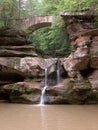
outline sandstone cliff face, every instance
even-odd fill
[[[59,59],[60,61],[60,69],[61,83],[57,85],[56,82],[57,77],[56,76],[57,62],[57,58],[53,58],[47,59],[48,77],[48,84],[49,86],[46,91],[46,98],[45,103],[50,104],[98,104],[98,29],[91,21],[91,19],[95,17],[90,16],[86,15],[81,17],[76,15],[62,15],[66,23],[67,27],[67,31],[69,35],[70,41],[70,42],[73,47],[74,48],[69,56]],[[25,43],[24,44],[13,41],[13,45],[7,40],[10,43],[6,43],[4,39],[4,44],[0,44],[1,49],[0,54],[0,89],[0,99],[5,99],[11,102],[26,103],[38,103],[40,99],[41,93],[41,91],[44,85],[44,75],[45,77],[44,70],[45,69],[44,62],[45,60],[42,58],[36,57],[37,55],[34,50],[34,46],[33,49],[28,43],[28,47],[27,45],[28,41],[27,42],[24,35],[18,32],[18,34],[7,31],[6,33],[0,33],[0,37],[8,37],[14,34],[14,38],[17,37],[22,37],[22,39],[25,39]],[[30,76],[31,80],[28,79]]]
[[[41,93],[41,88],[43,87],[44,83],[44,75],[45,77],[44,70],[45,68],[44,63],[44,59],[38,57],[33,46],[31,46],[31,42],[27,40],[26,35],[23,31],[11,29],[0,29],[0,99],[8,100],[9,102],[26,103],[38,103],[40,99]],[[51,79],[51,74],[56,72],[56,66],[57,58],[49,58],[51,59],[47,59],[48,74],[50,75],[50,81]]]
[[[46,103],[54,103],[79,104],[98,104],[98,91],[97,93],[98,87],[98,28],[92,23],[90,19],[92,19],[92,15],[88,17],[88,15],[84,17],[84,16],[73,15],[65,14],[66,15],[62,15],[64,19],[67,26],[67,32],[68,32],[71,44],[72,45],[74,49],[69,56],[62,61],[62,63],[66,72],[67,72],[68,77],[65,81],[62,81],[60,85],[53,86],[48,88],[47,92],[48,98],[47,97]]]
[[[98,30],[97,25],[96,27],[92,21],[91,23],[92,17],[93,19],[97,16],[94,15],[84,14],[80,16],[79,17],[74,14],[72,18],[71,13],[68,19],[65,14],[63,17],[68,20],[68,23],[65,24],[68,24],[67,29],[71,43],[74,49],[72,53],[65,59],[64,63],[64,67],[65,69],[68,73],[69,77],[72,77],[79,76],[79,74],[82,70],[91,69],[98,69]],[[71,23],[69,22],[71,19]]]
[[[16,87],[20,85],[17,85],[13,84],[17,82],[22,82],[27,76],[31,76],[30,71],[29,74],[25,68],[25,71],[21,71],[24,69],[22,68],[21,67],[21,62],[22,58],[26,56],[37,57],[37,55],[33,46],[29,45],[32,43],[26,39],[26,33],[22,31],[9,28],[5,29],[4,28],[0,29],[0,30],[0,99],[4,99],[13,101],[13,99],[17,99],[17,102],[23,102],[22,98],[21,97],[23,93],[24,92],[25,94],[26,88],[24,87],[22,90],[22,87],[21,87],[21,93],[19,86],[18,88]],[[30,102],[28,98],[28,101],[25,97],[25,101],[26,103]],[[29,86],[28,84],[28,88],[29,90]],[[23,86],[25,85],[21,85],[21,86]],[[8,86],[3,86],[6,85]],[[32,93],[33,89],[31,92]],[[19,96],[20,94],[21,96]],[[14,101],[15,103],[15,100]]]
[[[34,57],[38,55],[35,53],[35,51],[34,47],[30,45],[31,43],[31,42],[27,40],[27,37],[25,32],[18,30],[7,28],[9,29],[0,29],[0,57],[19,57],[30,56],[34,56]]]

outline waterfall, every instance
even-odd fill
[[[45,65],[44,63],[45,71],[45,81],[44,86],[42,90],[40,101],[40,105],[44,105],[45,97],[45,93],[46,89],[48,86],[48,69],[47,65],[48,65],[46,58],[45,60]]]
[[[61,83],[60,82],[60,60],[58,58],[57,63],[57,84]]]
[[[44,86],[41,93],[40,104],[39,102],[40,107],[42,105],[44,105],[45,99],[45,93],[48,86],[48,62],[46,58],[44,63],[45,73],[45,77]],[[60,84],[61,81],[60,76],[60,61],[61,60],[57,59],[57,72],[56,70],[57,76],[57,84]]]

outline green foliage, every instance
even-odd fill
[[[11,27],[16,25],[16,21],[15,21],[17,17],[17,4],[16,6],[17,2],[14,0],[4,0],[2,1],[0,0],[0,27]]]
[[[37,31],[34,32],[30,37],[30,38],[33,42],[37,51],[40,53],[42,53],[42,55],[46,55],[50,56],[50,55],[54,57],[57,56],[63,56],[68,55],[70,51],[69,38],[67,32],[66,34],[66,29],[62,27],[62,28],[54,24],[55,25],[53,25],[49,28],[50,27],[42,29],[41,29]]]
[[[95,26],[97,26],[98,28],[98,18],[95,18],[93,22]]]
[[[45,12],[48,12],[48,14],[55,13],[55,14],[60,12],[61,11],[67,10],[68,11],[80,11],[87,10],[92,9],[90,10],[98,8],[98,0],[79,0],[81,1],[77,0],[42,0],[44,7]]]
[[[81,1],[75,0],[41,0],[41,2],[38,1],[40,0],[28,0],[24,2],[24,0],[0,0],[0,26],[15,26],[16,22],[15,20],[19,18],[23,18],[28,16],[31,15],[44,15],[53,14],[58,15],[60,12],[65,10],[66,11],[82,11],[89,10],[90,8],[91,12],[93,10],[98,11],[98,0],[79,0]]]
[[[0,0],[0,27],[4,26],[5,27],[17,27],[17,21],[16,19],[24,18],[29,16],[32,15],[32,16],[37,15],[49,15],[51,14],[55,16],[55,23],[49,28],[40,29],[40,30],[34,32],[30,37],[30,38],[35,46],[37,51],[43,55],[51,55],[55,57],[56,56],[65,56],[69,54],[71,49],[70,47],[68,35],[66,31],[66,28],[64,22],[63,22],[61,17],[58,17],[59,13],[62,11],[98,11],[98,0],[79,0],[81,1],[75,0],[41,0],[39,3],[39,0],[26,0],[28,1],[20,0]],[[98,24],[98,20],[95,20],[95,24]]]
[[[54,24],[49,28],[41,29],[37,31],[34,32],[32,36],[31,34],[31,39],[33,42],[35,46],[37,51],[43,55],[51,55],[55,57],[56,56],[65,56],[69,54],[72,48],[70,46],[68,35],[66,31],[66,28],[64,22],[63,22],[61,17],[58,17],[58,14],[62,11],[86,11],[90,9],[94,10],[95,9],[94,7],[96,6],[93,6],[98,4],[98,1],[96,0],[79,0],[81,1],[75,0],[46,0],[42,0],[41,5],[43,7],[41,12],[39,13],[44,15],[49,14],[55,15],[55,19],[56,19]]]
[[[16,27],[17,29],[17,19],[20,19],[28,17],[30,15],[34,15],[38,14],[39,10],[37,12],[37,9],[42,9],[40,8],[39,8],[39,4],[36,3],[39,3],[35,1],[37,0],[27,0],[25,3],[24,0],[0,0],[0,27]]]

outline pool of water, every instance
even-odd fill
[[[98,106],[96,105],[47,105],[43,106],[31,105],[13,104],[4,103],[0,103],[0,130],[98,130]]]

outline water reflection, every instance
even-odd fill
[[[86,106],[62,105],[49,105],[51,106],[44,105],[46,106],[28,105],[10,104],[5,104],[1,103],[0,106],[0,130],[97,130],[98,128],[98,106]]]
[[[46,119],[47,117],[46,118],[47,114],[45,112],[45,106],[41,106],[40,109],[41,118],[42,128],[44,130],[44,129],[48,130],[48,124],[47,126],[48,123]]]

